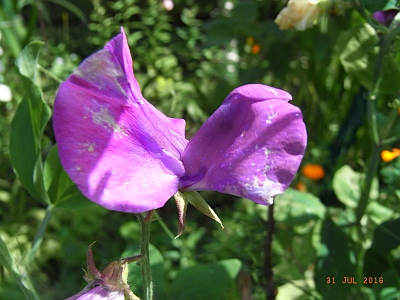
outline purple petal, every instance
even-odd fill
[[[259,84],[253,84],[240,87],[231,92],[222,104],[193,137],[183,153],[182,158],[187,173],[181,180],[181,189],[192,190],[213,190],[244,197],[261,204],[271,204],[274,196],[283,193],[290,183],[297,171],[305,151],[307,135],[301,112],[298,108],[288,103],[291,97],[287,92]]]
[[[112,289],[102,285],[100,285],[88,290],[87,288],[86,288],[80,292],[64,300],[108,300],[106,299],[113,300],[124,300],[125,298],[124,294],[124,290],[112,290]]]
[[[88,57],[71,76],[61,85],[54,104],[53,121],[61,162],[67,173],[86,197],[108,209],[136,213],[158,208],[164,205],[167,200],[178,191],[179,178],[185,173],[180,157],[188,141],[184,137],[185,120],[167,118],[143,98],[138,84],[133,74],[131,57],[124,32],[121,28],[121,33],[108,43],[105,48]]]
[[[380,11],[374,12],[372,15],[373,18],[382,24],[389,27],[395,17],[399,11],[398,9],[388,9],[390,10]]]

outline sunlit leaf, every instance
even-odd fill
[[[215,300],[224,299],[224,295],[237,276],[241,266],[241,262],[236,259],[230,259],[221,261],[213,263],[200,265],[195,265],[179,271],[169,291],[170,298],[176,300],[184,300],[188,299],[197,300],[201,300],[205,299],[210,300]]]
[[[355,172],[350,166],[346,165],[338,169],[335,174],[333,180],[333,188],[336,195],[340,202],[351,208],[356,208],[361,194],[361,189],[365,178],[365,174],[357,172]],[[379,193],[378,180],[375,178],[372,182],[370,193],[370,199],[376,199]]]
[[[389,220],[395,218],[393,217],[398,217],[398,214],[397,214],[391,209],[375,201],[371,201],[367,206],[366,211],[366,213],[371,220],[377,224],[381,224],[381,223]]]
[[[338,41],[338,49],[340,57],[340,61],[346,72],[356,77],[362,85],[368,88],[371,88],[372,80],[373,64],[375,61],[376,52],[374,48],[376,45],[377,47],[378,37],[374,29],[368,23],[360,26],[352,28],[341,35]]]
[[[369,89],[373,89],[373,78],[378,51],[379,41],[378,35],[374,28],[366,23],[364,24],[350,29],[342,34],[338,40],[337,47],[339,54],[341,64],[347,73],[353,76],[365,87]],[[400,68],[398,62],[398,58],[388,56],[382,61],[381,72],[382,79],[378,83],[380,91],[386,93],[398,93],[400,88],[398,84],[400,80]]]
[[[295,225],[303,223],[308,221],[317,219],[324,218],[325,210],[325,206],[321,203],[319,199],[313,195],[308,193],[298,191],[294,189],[289,188],[284,194],[277,196],[274,202],[275,207],[274,214],[275,220],[279,222],[283,222],[289,225]]]

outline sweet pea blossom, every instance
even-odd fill
[[[322,11],[318,5],[321,0],[290,0],[285,8],[281,10],[277,17],[276,16],[275,22],[279,27],[282,30],[294,28],[299,31],[303,31],[308,28],[312,27],[318,18]]]
[[[90,244],[87,253],[87,270],[84,277],[88,284],[82,291],[64,300],[123,300],[127,299],[132,300],[140,300],[130,289],[127,282],[128,274],[128,264],[139,260],[143,258],[143,256],[139,255],[121,259],[110,263],[101,273],[97,268],[94,261]]]
[[[132,60],[124,31],[121,28],[121,33],[107,43],[103,49],[88,57],[66,81],[61,84],[54,105],[53,123],[61,162],[69,176],[87,198],[111,210],[133,213],[143,212],[162,207],[170,197],[180,192],[207,190],[217,191],[247,198],[259,204],[268,205],[272,203],[275,196],[284,192],[296,173],[305,151],[307,135],[301,112],[298,108],[288,103],[292,96],[285,91],[259,84],[250,84],[239,87],[232,91],[221,105],[202,126],[189,142],[185,137],[185,120],[170,118],[159,111],[144,98],[132,71]]]
[[[399,11],[398,9],[388,9],[390,10],[380,11],[374,12],[372,15],[373,18],[382,24],[386,26],[390,26],[394,18],[395,18]]]

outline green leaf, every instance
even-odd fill
[[[399,1],[397,0],[362,0],[364,7],[372,13],[373,12],[391,9],[398,8],[400,8]]]
[[[17,109],[11,125],[10,140],[10,159],[13,169],[21,183],[29,192],[33,197],[42,202],[49,204],[50,202],[47,196],[43,180],[43,168],[41,148],[41,144],[44,128],[50,117],[51,111],[48,105],[43,101],[42,92],[37,83],[38,79],[36,67],[37,58],[41,47],[44,44],[40,42],[32,42],[22,51],[16,62],[20,75],[25,94]]]
[[[74,183],[71,180],[63,168],[59,158],[57,145],[53,145],[46,158],[44,165],[44,184],[51,202],[59,208],[82,208],[92,204],[78,189]]]
[[[333,180],[333,189],[339,201],[347,206],[352,208],[356,208],[361,194],[361,189],[363,182],[365,178],[365,174],[356,172],[349,166],[345,165],[340,168],[334,175]],[[379,194],[379,189],[378,182],[377,178],[374,178],[371,188],[370,195],[369,194],[370,199],[376,199]]]
[[[186,197],[187,201],[195,207],[201,212],[212,219],[219,223],[223,230],[225,228],[224,227],[221,221],[218,216],[214,211],[201,196],[199,193],[195,192],[180,192],[180,194],[184,197]]]
[[[400,64],[399,66],[400,61],[399,57],[393,59],[391,53],[385,57],[383,61],[382,68],[382,79],[379,83],[379,90],[384,93],[397,94],[400,92],[400,84],[399,86],[400,78]]]
[[[298,191],[294,189],[288,188],[284,194],[277,196],[274,202],[275,207],[275,211],[274,216],[276,221],[285,223],[288,225],[296,225],[304,223],[310,220],[323,219],[325,214],[326,209],[319,199],[311,194]]]
[[[394,256],[393,250],[394,250],[400,246],[400,234],[399,230],[400,226],[400,218],[388,221],[383,223],[376,228],[373,237],[371,247],[366,251],[364,259],[364,272],[365,276],[381,276],[385,278],[384,286],[390,285],[396,282],[398,279],[391,282],[390,284],[388,274],[394,271],[396,272],[400,272],[399,268],[400,260]],[[394,270],[395,266],[397,266],[397,270]],[[396,275],[392,277],[396,278]]]
[[[395,184],[399,184],[400,182],[400,159],[396,159],[382,168],[381,167],[380,173],[382,176],[383,181],[388,185],[392,185],[395,186]]]
[[[308,279],[304,280],[303,279],[299,279],[297,280],[292,280],[278,287],[278,289],[277,300],[296,299],[300,299],[300,297],[307,295],[308,290],[307,289],[308,286],[310,290],[314,283],[312,279]]]
[[[374,222],[377,224],[379,224],[399,216],[393,210],[375,201],[370,201],[372,202],[369,202],[366,209],[366,213],[369,218]]]
[[[398,288],[392,287],[387,287],[382,289],[379,295],[379,300],[388,300],[399,299],[400,297],[400,291]]]
[[[71,209],[79,209],[86,208],[90,206],[96,205],[96,204],[88,199],[80,192],[76,186],[77,185],[72,185],[65,189],[64,191],[60,196],[56,204],[57,209],[58,208]]]
[[[378,37],[373,27],[367,24],[364,24],[360,26],[352,28],[342,34],[338,40],[338,48],[340,61],[346,72],[356,77],[361,84],[370,89],[372,88],[372,73],[376,55],[374,47],[377,45]]]
[[[241,262],[236,259],[229,259],[207,264],[201,264],[189,267],[185,269],[178,271],[177,275],[172,284],[169,290],[169,298],[176,300],[184,300],[188,299],[195,300],[201,300],[205,299],[210,300],[217,300],[224,299],[224,295],[228,290],[229,286],[233,284],[241,267]]]
[[[324,299],[346,299],[347,296],[351,294],[351,285],[341,284],[344,277],[351,277],[356,275],[354,262],[351,259],[352,254],[349,247],[350,241],[346,234],[329,219],[327,219],[322,223],[321,233],[320,248],[318,252],[318,258],[316,263],[316,267],[314,275],[317,291],[322,295]],[[334,278],[336,284],[332,284],[332,278]],[[331,283],[327,284],[327,278],[329,278]],[[338,286],[340,284],[340,289]]]
[[[0,264],[6,269],[10,276],[18,285],[25,297],[25,299],[39,299],[39,298],[32,286],[28,278],[23,278],[18,271],[14,261],[10,254],[6,245],[0,236]]]
[[[371,249],[374,249],[377,254],[384,257],[389,254],[392,249],[394,249],[400,245],[400,230],[399,232],[400,224],[400,218],[396,219],[385,222],[379,226],[375,230],[374,235],[371,247]]]
[[[373,89],[373,73],[378,55],[379,38],[374,28],[366,23],[364,24],[350,29],[342,34],[338,40],[337,47],[341,64],[347,73],[355,77],[361,85],[371,90]],[[384,58],[380,71],[382,77],[378,84],[380,92],[388,93],[392,93],[396,94],[400,92],[398,83],[400,80],[400,67],[397,58],[392,55]]]

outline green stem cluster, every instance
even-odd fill
[[[152,280],[150,258],[149,254],[150,234],[150,226],[152,219],[154,211],[150,211],[146,214],[138,214],[138,219],[141,225],[141,255],[143,255],[143,258],[140,263],[141,267],[141,271],[143,280],[143,296],[144,300],[153,300],[153,284]]]
[[[373,72],[372,85],[372,89],[369,94],[367,105],[367,124],[372,144],[372,149],[367,167],[365,179],[363,183],[359,201],[356,211],[356,220],[358,240],[363,242],[365,239],[360,223],[362,218],[365,213],[369,200],[372,182],[378,171],[380,160],[379,154],[382,149],[382,145],[388,142],[387,140],[390,130],[394,123],[397,117],[397,111],[393,110],[382,130],[379,130],[377,122],[377,100],[379,97],[379,87],[382,80],[382,72],[385,58],[389,52],[393,42],[400,32],[400,18],[398,15],[393,21],[389,29],[382,38],[381,45],[375,64]],[[358,279],[361,280],[363,275],[363,262],[365,254],[365,247],[361,246],[357,254],[358,262],[359,262],[357,272]]]

